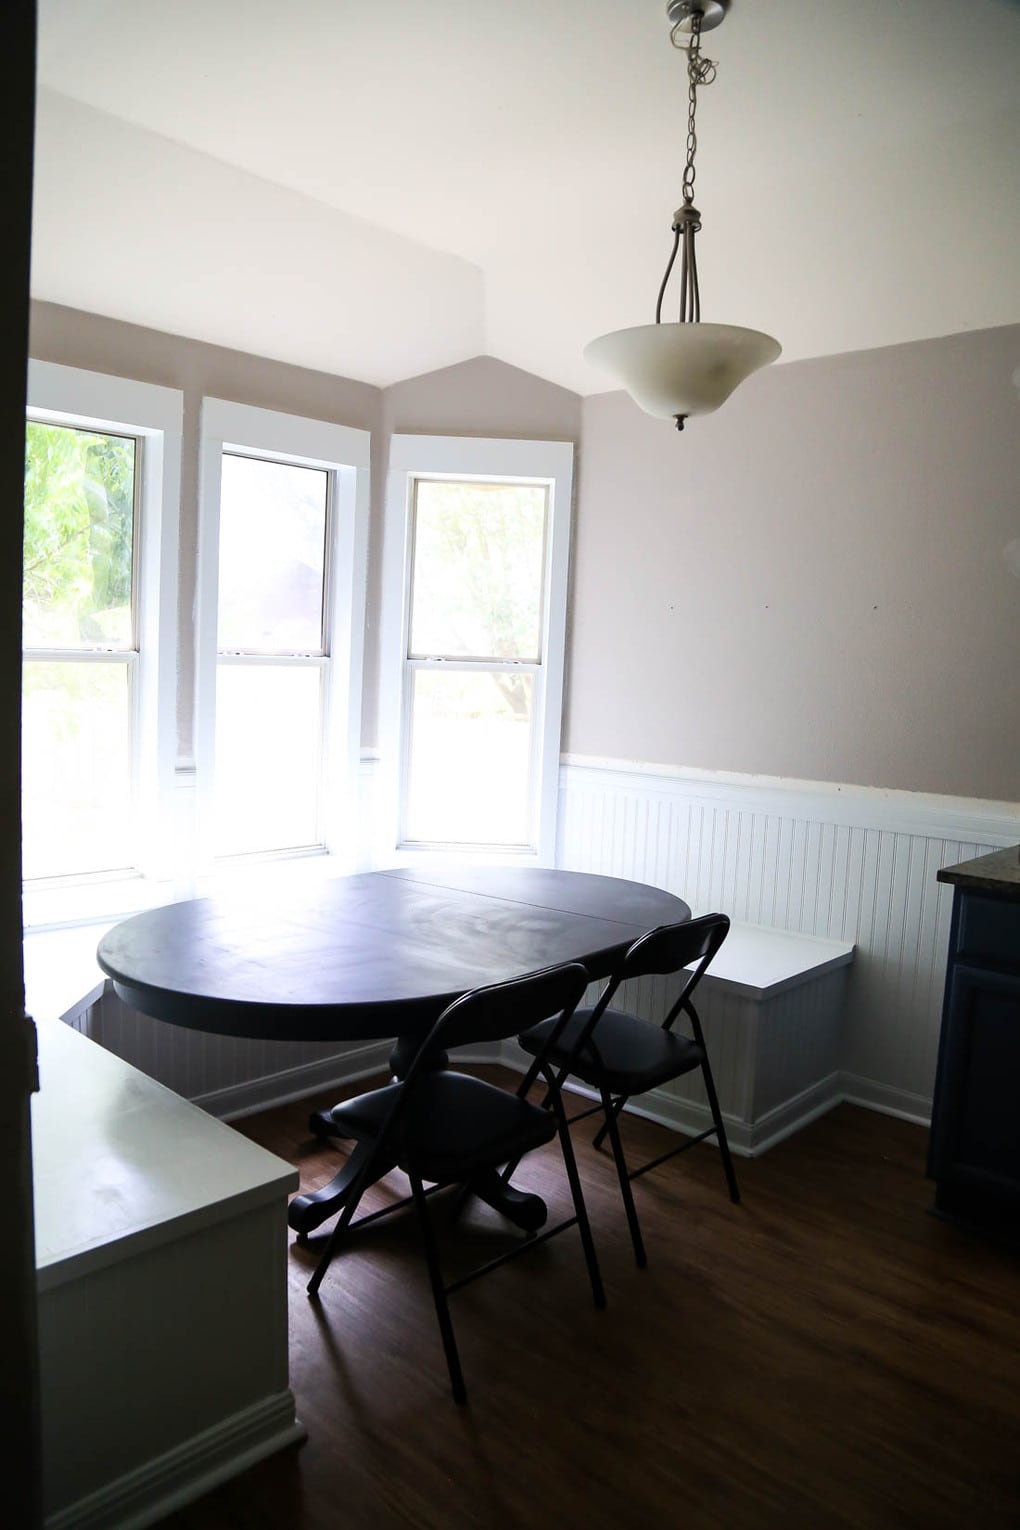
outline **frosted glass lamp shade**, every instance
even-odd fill
[[[653,324],[616,331],[596,338],[584,349],[584,357],[610,373],[644,411],[659,418],[683,417],[711,412],[724,404],[736,387],[756,370],[776,360],[782,350],[778,342],[767,334],[741,327],[711,323],[687,322]]]

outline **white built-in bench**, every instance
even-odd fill
[[[839,1048],[852,943],[735,922],[700,988],[698,1002],[731,1146],[738,1153],[755,1155],[808,1123],[840,1101]],[[107,986],[95,960],[95,948],[105,926],[31,936],[26,942],[26,982],[40,997],[32,1013],[59,1015],[78,1027],[88,1027],[90,1007],[100,1001]],[[122,1021],[114,1032],[130,1041],[132,1024],[142,1032],[137,1050],[164,1070],[166,1081],[179,1089],[186,1071],[172,1052],[175,1047],[197,1049],[207,1040],[200,1035],[180,1038],[174,1028],[126,1011],[110,998]],[[638,1110],[688,1131],[703,1131],[709,1120],[699,1076],[694,1073],[642,1099]],[[314,1062],[306,1092],[359,1079],[385,1066],[386,1046],[375,1046]],[[295,1095],[299,1070],[265,1076],[265,1061],[258,1076],[233,1079],[228,1096],[251,1094],[258,1108]],[[641,1013],[660,1020],[669,989],[657,980],[643,980],[626,999]],[[526,1055],[512,1044],[503,1043],[502,1058],[511,1065],[524,1067]],[[150,1037],[159,1030],[158,1046]]]
[[[26,1000],[38,1027],[40,1090],[31,1100],[45,1515],[47,1530],[147,1525],[272,1451],[303,1437],[288,1384],[286,1199],[298,1181],[297,1171],[64,1024],[97,1000],[105,982],[94,962],[97,929],[30,938],[26,945]]]
[[[754,925],[734,923],[695,995],[731,1148],[738,1153],[755,1156],[834,1106],[840,1099],[839,1049],[849,967],[854,955],[854,944]],[[639,1112],[694,1134],[711,1124],[699,1073],[692,1073],[640,1099]],[[661,1020],[672,991],[667,980],[641,980],[628,997],[637,1011]]]

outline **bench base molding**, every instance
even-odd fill
[[[931,1122],[925,1099],[905,1094],[901,1096],[870,1081],[837,1071],[803,1090],[749,1125],[724,1109],[722,1113],[732,1154],[748,1158],[758,1157],[842,1103],[849,1103],[925,1126]],[[707,1130],[712,1124],[707,1104],[677,1098],[663,1090],[655,1090],[628,1108],[631,1113],[691,1136]],[[522,1072],[531,1060],[517,1047],[512,1055],[504,1052],[503,1064]],[[581,1085],[568,1085],[569,1092],[594,1099],[593,1092]],[[597,1121],[592,1117],[592,1132],[597,1128]]]
[[[288,1390],[273,1397],[267,1397],[177,1447],[110,1482],[98,1490],[46,1517],[45,1530],[144,1530],[276,1451],[303,1441],[307,1433],[295,1416],[293,1394]]]

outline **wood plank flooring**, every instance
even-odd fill
[[[576,1231],[569,1231],[452,1297],[452,1308],[470,1399],[465,1410],[452,1402],[414,1222],[403,1213],[367,1229],[328,1272],[318,1309],[304,1293],[315,1251],[291,1246],[291,1382],[309,1437],[166,1520],[166,1530],[470,1530],[542,1530],[556,1526],[763,1530],[773,1527],[910,1527],[1015,1530],[1020,1524],[1020,1265],[1014,1256],[927,1215],[932,1189],[923,1176],[927,1132],[900,1121],[844,1105],[756,1161],[736,1160],[744,1203],[730,1204],[717,1151],[706,1143],[636,1182],[635,1192],[650,1260],[645,1272],[635,1269],[609,1158],[591,1150],[592,1122],[573,1128],[608,1295],[607,1311],[593,1310]],[[337,1098],[335,1093],[239,1122],[244,1133],[299,1166],[305,1189],[328,1180],[340,1160],[307,1136],[308,1112]],[[446,1242],[451,1270],[505,1244],[505,1225],[481,1207]],[[558,1152],[554,1146],[523,1164],[515,1183],[539,1189],[560,1210],[568,1204]],[[668,1145],[666,1130],[628,1116],[624,1137],[635,1163]],[[367,1209],[405,1192],[397,1174],[374,1192]]]

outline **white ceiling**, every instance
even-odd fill
[[[580,359],[586,340],[608,329],[651,321],[680,189],[686,131],[685,58],[669,46],[664,0],[291,0],[41,0],[33,291],[37,297],[382,385],[485,352],[585,394],[610,384]],[[717,81],[700,94],[697,201],[705,220],[699,251],[704,318],[767,329],[781,340],[787,361],[1020,321],[1020,6],[1012,0],[736,0],[724,27],[705,36],[704,51],[719,62]]]

